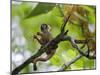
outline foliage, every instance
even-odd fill
[[[69,15],[70,9],[72,5],[67,5],[59,4],[60,6],[60,8],[57,7],[57,4],[49,3],[39,3],[23,2],[17,5],[16,2],[14,3],[12,3],[12,17],[18,16],[20,20],[20,24],[19,25],[26,40],[27,46],[28,51],[33,52],[33,53],[37,51],[38,50],[40,46],[35,39],[34,41],[33,39],[33,35],[37,33],[36,32],[40,31],[39,26],[43,23],[49,24],[51,27],[51,32],[54,38],[59,32],[61,26],[63,23],[64,16],[63,18],[61,11],[67,16]],[[79,11],[75,13],[78,14],[78,18],[77,19],[77,15],[72,15],[72,16],[66,27],[69,31],[68,35],[69,35],[77,39],[80,39],[91,38],[86,36],[83,34],[87,34],[93,38],[95,38],[95,27],[96,21],[95,16],[96,18],[95,11],[95,6],[77,5],[75,5],[79,7],[75,10],[77,10]],[[59,48],[58,48],[56,53],[50,60],[50,64],[58,67],[62,65],[67,62],[68,62],[73,58],[79,54],[74,48],[72,48],[71,44],[68,42],[63,42],[59,44]],[[90,60],[84,57],[83,57],[77,61],[72,65],[71,65],[69,69],[71,70],[88,69],[94,69],[95,67],[94,62],[95,64],[95,60]],[[88,22],[87,26],[84,27],[86,28],[82,28],[80,17],[83,19],[81,20],[86,20]],[[92,24],[93,25],[92,30],[92,32],[88,32],[89,28],[89,24],[91,28]],[[81,14],[79,13],[83,13],[84,10],[87,14],[84,16]],[[83,10],[81,10],[82,8]],[[26,70],[25,72],[27,72]]]

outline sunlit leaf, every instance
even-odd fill
[[[51,60],[50,58],[50,60],[53,66],[54,65],[59,66],[64,63],[62,61],[60,57],[61,56],[56,55],[55,54]]]
[[[29,18],[30,17],[39,15],[47,13],[52,10],[55,6],[55,4],[50,3],[52,4],[48,3],[44,4],[46,3],[40,3],[34,8],[36,9],[33,9],[29,15],[26,17]]]
[[[83,59],[84,63],[82,64],[84,64],[84,68],[89,69],[89,68],[94,69],[95,67],[95,60],[89,60],[86,58]]]

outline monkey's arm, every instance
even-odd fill
[[[42,40],[39,39],[38,36],[34,35],[33,38],[37,40],[41,45],[43,44]]]

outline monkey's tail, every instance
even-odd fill
[[[33,66],[34,71],[38,70],[37,69],[37,65],[35,63]]]

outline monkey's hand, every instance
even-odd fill
[[[36,32],[38,33],[36,34],[41,36],[43,34],[39,32]]]
[[[35,38],[36,40],[37,38],[37,36],[35,35],[33,35],[33,42]]]
[[[34,34],[33,38],[37,38],[36,34],[35,36]]]

